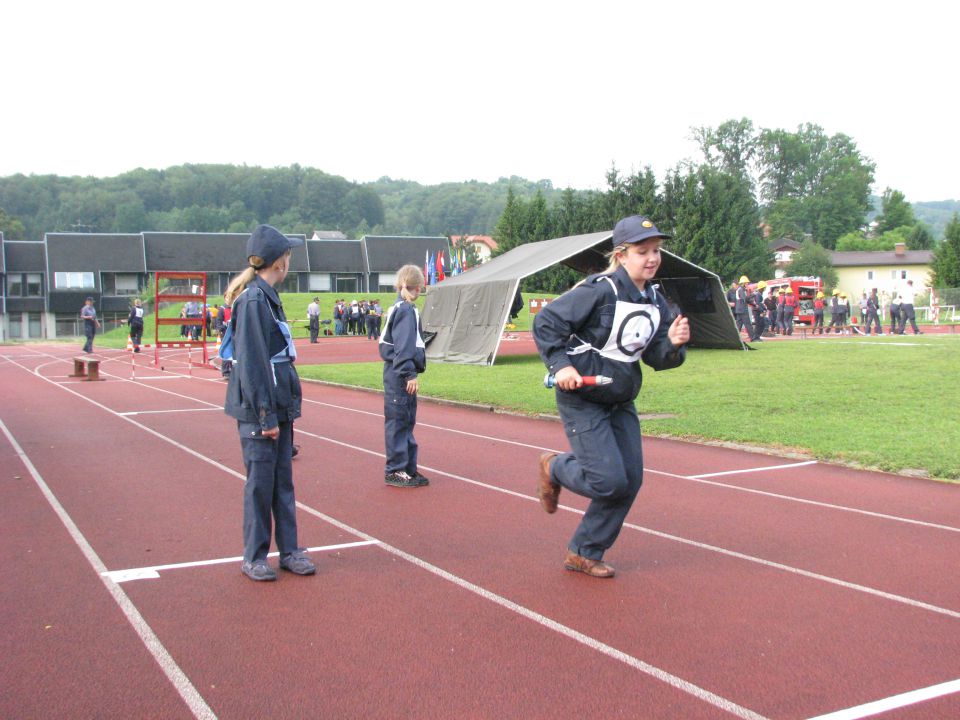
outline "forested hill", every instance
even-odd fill
[[[946,200],[942,201],[922,202],[912,203],[915,216],[918,220],[930,226],[933,236],[938,239],[943,238],[945,229],[949,221],[956,213],[960,213],[960,200]]]
[[[506,203],[507,190],[511,185],[518,198],[533,197],[539,188],[549,203],[556,193],[549,181],[533,182],[518,177],[504,178],[494,183],[466,182],[426,186],[414,182],[384,178],[372,183],[356,183],[315,169],[296,166],[271,168],[225,165],[183,165],[160,170],[139,169],[111,178],[17,175],[0,178],[0,208],[6,215],[0,228],[8,239],[41,240],[44,232],[137,232],[144,231],[247,232],[259,222],[268,222],[288,232],[310,234],[315,230],[342,230],[349,238],[369,234],[490,234]]]
[[[288,232],[311,235],[314,230],[340,230],[350,237],[372,234],[419,235],[492,234],[505,207],[509,187],[518,200],[533,199],[539,191],[548,206],[556,206],[562,193],[547,180],[532,181],[514,176],[489,183],[473,181],[428,185],[385,177],[370,183],[358,183],[308,167],[267,168],[227,165],[183,165],[160,170],[139,169],[111,178],[17,175],[0,178],[0,229],[8,239],[41,240],[44,232],[138,232],[142,231],[247,232],[259,222],[268,222]],[[941,238],[947,222],[960,208],[960,200],[912,203],[916,219],[928,225],[934,238]],[[871,197],[874,213],[880,208],[880,198]],[[576,196],[587,199],[592,193],[574,190]]]

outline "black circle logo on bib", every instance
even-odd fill
[[[633,357],[641,354],[654,333],[654,321],[647,310],[639,310],[630,313],[625,316],[618,330],[617,339],[617,348],[626,356]],[[635,347],[635,350],[627,350],[625,342]],[[646,318],[645,324],[641,318]]]

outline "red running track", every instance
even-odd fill
[[[382,485],[382,401],[378,395],[309,384],[297,436],[304,449],[295,464],[301,543],[311,548],[321,571],[311,579],[283,574],[277,584],[255,585],[239,574],[242,465],[234,426],[219,410],[225,386],[215,373],[194,369],[191,377],[153,370],[130,382],[129,355],[108,352],[102,366],[107,382],[84,383],[68,377],[73,349],[57,345],[0,348],[3,540],[11,551],[4,582],[0,717],[479,717],[806,718],[847,710],[836,717],[949,718],[960,716],[960,587],[956,581],[960,539],[960,487],[657,439],[645,440],[646,484],[609,559],[619,570],[614,581],[597,581],[562,570],[562,551],[586,502],[566,493],[563,511],[547,517],[533,498],[536,458],[544,450],[566,447],[559,423],[422,402],[417,435],[430,488],[404,491]],[[930,687],[932,699],[903,696]]]

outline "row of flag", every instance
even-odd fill
[[[455,276],[468,269],[466,250],[462,247],[451,249],[447,260],[445,252],[439,251],[435,253],[426,252],[424,270],[424,276],[428,285],[433,285],[444,280],[448,276]]]

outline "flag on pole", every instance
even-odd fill
[[[445,279],[444,266],[444,258],[443,253],[441,250],[438,254],[437,281],[441,282]]]
[[[424,279],[425,284],[429,284],[429,251],[425,251],[425,255],[424,274]]]

